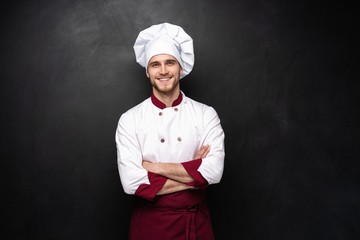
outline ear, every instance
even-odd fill
[[[147,78],[150,78],[150,76],[148,72],[149,65],[144,69],[146,70],[146,74]]]

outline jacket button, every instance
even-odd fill
[[[179,142],[183,140],[181,139],[183,138],[179,137],[177,139]]]
[[[178,108],[174,108],[174,111],[178,111]]]
[[[164,143],[165,141],[166,140],[162,138],[160,141],[162,142],[160,143]]]
[[[162,116],[162,112],[159,112],[159,116]]]

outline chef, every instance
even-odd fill
[[[217,113],[213,107],[196,101],[186,96],[180,89],[180,80],[191,72],[194,64],[193,39],[179,26],[168,23],[162,23],[150,27],[140,32],[134,44],[134,49],[137,62],[145,68],[145,73],[151,83],[152,89],[151,96],[122,114],[119,120],[115,136],[117,151],[117,160],[119,173],[122,186],[126,194],[134,195],[136,200],[130,222],[129,239],[134,240],[185,240],[213,240],[214,236],[209,209],[206,203],[206,190],[210,185],[219,183],[223,175],[224,163],[224,133]]]

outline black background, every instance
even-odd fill
[[[150,88],[144,69],[136,63],[132,47],[139,31],[153,24],[168,22],[182,26],[194,39],[195,61],[194,71],[180,82],[185,95],[214,107],[220,116],[226,136],[226,158],[224,175],[221,183],[209,188],[209,200],[215,233],[218,240],[239,239],[263,240],[268,239],[345,240],[360,239],[359,134],[359,45],[356,35],[359,31],[357,20],[358,9],[348,4],[332,4],[328,2],[245,0],[232,1],[206,0],[191,1],[127,0],[63,0],[53,1],[30,0],[1,2],[1,166],[3,239],[97,239],[101,240],[126,239],[132,199],[123,192],[119,179],[116,162],[115,131],[120,114],[149,96]]]

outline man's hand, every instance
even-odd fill
[[[205,145],[201,147],[198,151],[196,155],[195,159],[204,158],[206,157],[210,150],[210,145]]]

